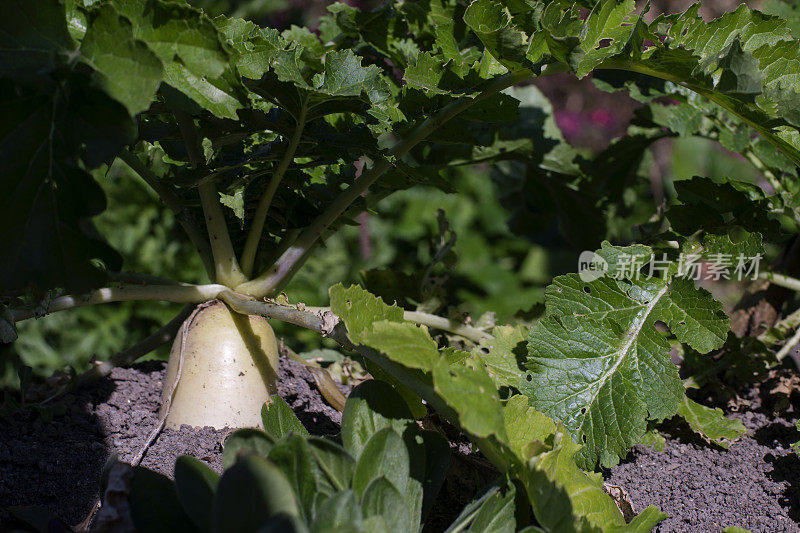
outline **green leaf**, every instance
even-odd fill
[[[784,0],[767,0],[761,8],[761,11],[766,14],[778,16],[787,21],[787,25],[791,28],[792,33],[795,38],[800,37],[800,7],[792,2],[788,2]]]
[[[626,44],[635,26],[631,16],[635,8],[634,0],[625,0],[620,2],[612,1],[598,2],[586,20],[580,36],[581,46],[583,53],[575,69],[577,77],[584,77],[605,59],[613,56],[620,52]],[[601,41],[605,41],[603,46],[601,48]]]
[[[234,62],[239,73],[244,77],[256,80],[260,79],[269,69],[271,63],[279,50],[283,50],[288,44],[280,35],[277,30],[270,28],[261,28],[252,22],[237,18],[228,18],[224,16],[219,16],[212,21],[224,36],[227,43],[234,51]]]
[[[368,380],[363,382],[351,391],[342,414],[342,441],[345,448],[354,458],[358,459],[367,443],[374,434],[386,428],[393,428],[398,434],[402,434],[407,424],[412,423],[413,418],[405,403],[389,385],[383,382],[375,380]]]
[[[409,471],[409,455],[403,440],[392,428],[387,427],[375,433],[366,444],[357,462],[353,478],[353,490],[362,498],[369,485],[378,478],[383,478],[404,494],[410,482]]]
[[[657,320],[666,323],[679,340],[704,353],[723,345],[729,326],[728,318],[706,290],[695,288],[691,281],[678,278],[669,283],[655,278],[644,278],[628,282],[606,277],[587,282],[572,274],[558,277],[546,292],[547,316],[533,327],[530,334],[528,367],[530,371],[520,385],[520,390],[531,398],[534,406],[545,414],[562,422],[578,442],[584,444],[580,457],[582,466],[591,467],[599,460],[605,466],[613,466],[644,435],[647,419],[663,419],[674,415],[683,397],[683,386],[669,355],[670,346],[656,328]]]
[[[3,178],[0,182],[0,252],[5,259],[0,266],[0,292],[17,292],[23,289],[45,290],[57,287],[76,292],[82,292],[103,285],[107,275],[94,261],[100,259],[110,271],[121,269],[121,259],[97,234],[90,219],[104,210],[106,205],[104,193],[85,168],[93,168],[105,161],[110,161],[123,146],[136,138],[135,128],[126,109],[103,92],[93,87],[88,74],[68,72],[57,85],[38,88],[0,80],[0,156],[3,162]]]
[[[469,530],[472,533],[512,533],[516,531],[515,500],[516,493],[513,484],[509,484],[504,493],[498,491],[493,493],[490,497],[486,499],[478,509],[474,519],[470,525]]]
[[[220,202],[223,206],[227,207],[232,210],[235,217],[244,223],[245,216],[244,195],[244,185],[234,188],[233,194],[226,194],[222,192],[219,192]]]
[[[300,517],[308,523],[314,515],[315,505],[318,500],[328,496],[334,492],[333,488],[319,467],[309,445],[304,436],[292,433],[277,441],[269,452],[268,459],[283,472],[293,491],[299,505]]]
[[[475,94],[479,83],[485,81],[479,78],[476,72],[470,71],[465,74],[454,70],[455,66],[453,62],[445,58],[435,57],[428,52],[422,52],[414,58],[405,70],[403,79],[407,82],[409,87],[418,88],[430,93],[446,95],[453,94]]]
[[[320,533],[346,530],[345,528],[350,527],[360,529],[362,525],[362,515],[358,497],[353,490],[343,490],[334,494],[323,503],[317,510],[311,529],[315,533]]]
[[[464,21],[477,35],[495,59],[511,70],[519,70],[531,64],[526,57],[529,46],[527,37],[525,33],[516,28],[512,22],[512,16],[508,6],[496,0],[474,0],[469,6],[464,14]]]
[[[203,462],[191,456],[183,455],[176,460],[174,476],[177,495],[184,510],[198,529],[205,532],[210,531],[211,519],[211,511],[214,495],[219,478],[218,474],[212,470]]]
[[[415,393],[391,374],[370,360],[365,359],[365,369],[372,375],[375,380],[382,381],[390,384],[401,397],[406,404],[415,419],[421,419],[428,413],[427,408],[422,402],[421,398]]]
[[[331,308],[332,312],[341,318],[346,324],[349,338],[356,344],[362,343],[362,334],[367,331],[371,331],[373,323],[382,320],[387,320],[393,322],[403,322],[403,310],[399,307],[386,305],[381,298],[374,296],[355,284],[346,289],[342,284],[336,284],[329,289]]]
[[[336,489],[340,491],[344,490],[350,487],[356,463],[355,459],[340,445],[327,439],[323,438],[311,437],[307,441],[316,460],[319,466]]]
[[[236,110],[240,108],[245,98],[245,93],[240,81],[231,69],[231,57],[215,24],[199,10],[184,3],[170,0],[155,0],[145,3],[134,0],[113,0],[113,4],[120,13],[132,22],[135,37],[145,42],[148,46],[161,60],[164,66],[164,81],[202,107],[219,117],[237,119]]]
[[[410,513],[404,500],[403,495],[393,484],[384,477],[376,477],[364,491],[361,500],[361,508],[364,517],[378,516],[382,517],[388,531],[402,533],[415,531],[418,526],[412,522]],[[372,530],[367,528],[368,532]]]
[[[450,366],[444,359],[440,359],[433,368],[432,372],[435,390],[447,404],[455,408],[458,414],[458,423],[467,433],[479,437],[494,435],[505,442],[506,434],[498,393],[491,378],[486,372],[483,362],[478,358],[471,358],[463,364]]]
[[[272,395],[269,402],[265,403],[261,411],[265,432],[276,442],[283,437],[291,433],[304,437],[309,437],[308,432],[285,401],[279,395]]]
[[[252,454],[247,454],[239,457],[235,464],[224,472],[219,481],[212,509],[212,532],[239,531],[256,531],[270,518],[280,514],[298,517],[299,511],[292,487],[287,479],[277,467],[262,457]]]
[[[706,235],[714,235],[713,239],[721,240],[731,235],[736,228],[741,228],[746,236],[743,240],[752,242],[751,245],[740,246],[744,252],[748,248],[760,247],[759,237],[764,234],[776,239],[781,233],[778,222],[771,218],[770,213],[773,209],[770,199],[765,197],[763,191],[751,184],[728,180],[717,182],[707,178],[695,177],[690,180],[684,180],[676,183],[676,191],[681,204],[671,206],[667,212],[667,216],[673,228],[680,234],[690,236],[702,229]]]
[[[314,77],[314,85],[316,90],[324,94],[334,96],[358,96],[365,88],[380,72],[376,66],[362,67],[360,57],[355,55],[351,50],[329,52],[324,58],[324,72]]]
[[[638,444],[654,449],[656,451],[661,452],[665,449],[666,439],[657,429],[654,428],[647,431],[638,442]]]
[[[583,472],[575,463],[575,455],[580,447],[562,432],[558,432],[546,443],[539,441],[530,444],[526,449],[526,454],[529,458],[523,478],[537,520],[547,531],[587,531],[596,529],[603,531],[649,531],[667,516],[653,507],[647,508],[628,525],[615,503],[603,490],[603,478],[601,474]]]
[[[431,430],[422,430],[416,425],[409,425],[403,435],[408,450],[410,461],[410,473],[412,480],[410,487],[414,490],[421,490],[422,498],[415,498],[412,502],[409,494],[407,499],[417,520],[424,521],[434,504],[438,494],[445,481],[450,465],[450,443],[441,433]]]
[[[273,439],[263,431],[257,429],[247,428],[237,430],[226,439],[223,451],[223,465],[226,469],[231,467],[236,461],[238,456],[243,453],[255,453],[265,457],[268,455],[274,443]]]
[[[557,427],[554,421],[531,406],[530,401],[525,395],[517,394],[508,399],[503,407],[503,414],[508,441],[508,446],[517,457],[523,457],[523,451],[529,443],[537,440],[544,441],[556,432]]]
[[[459,423],[463,430],[479,438],[495,434],[498,438],[505,439],[505,430],[497,391],[481,359],[473,356],[461,363],[449,365],[446,358],[439,353],[427,331],[413,324],[402,321],[402,310],[396,307],[388,307],[380,299],[357,287],[343,289],[340,285],[330,288],[332,311],[343,319],[350,335],[355,340],[379,351],[391,361],[407,368],[424,387],[429,388],[432,380],[433,392],[458,416]],[[343,414],[343,439],[349,451],[354,452],[348,445],[347,436],[344,432],[344,418]]]
[[[513,484],[509,483],[504,487],[505,493],[501,493],[501,487],[497,485],[491,487],[463,508],[461,512],[446,531],[447,533],[465,530],[471,524],[468,530],[480,533],[515,531],[516,520],[514,516],[514,501],[515,489]],[[509,507],[511,516],[514,522],[508,522]],[[512,529],[506,529],[509,525]],[[509,506],[509,497],[511,505]]]
[[[710,408],[697,403],[685,396],[678,409],[678,414],[688,422],[691,428],[707,441],[727,449],[729,446],[748,431],[740,420],[727,418],[720,408]]]
[[[362,342],[367,345],[375,347],[390,354],[392,358],[402,362],[405,366],[421,370],[428,370],[434,366],[439,358],[439,351],[437,346],[426,330],[409,323],[402,323],[386,321],[372,323],[372,330],[362,334]]]
[[[528,329],[522,326],[497,326],[492,331],[493,339],[482,341],[472,352],[479,353],[484,362],[489,373],[497,387],[517,387],[524,373],[523,364],[527,356],[527,341]]]
[[[135,467],[128,497],[128,501],[133,522],[138,531],[151,531],[155,533],[182,532],[188,532],[195,531],[192,521],[184,512],[175,490],[175,486],[169,478],[160,474],[142,467]]]
[[[76,47],[68,31],[65,19],[65,10],[63,4],[57,0],[11,0],[4,3],[4,15],[0,23],[0,77],[15,76],[31,76],[51,70],[64,61],[62,56]]]
[[[81,44],[80,53],[95,70],[95,80],[107,93],[126,107],[131,115],[135,115],[149,107],[162,80],[163,70],[161,60],[148,47],[145,43],[134,38],[134,32],[130,21],[118,14],[111,4],[104,4],[90,11],[89,24]]]

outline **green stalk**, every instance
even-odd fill
[[[317,241],[331,224],[382,175],[393,166],[391,161],[385,157],[375,162],[372,168],[364,172],[325,209],[300,235],[294,245],[284,252],[272,267],[253,280],[235,287],[237,292],[262,297],[272,292],[274,288],[285,282],[285,278],[293,273],[295,264],[301,261],[306,253]],[[509,87],[533,77],[533,72],[525,70],[502,76],[490,83],[483,92],[473,98],[463,97],[449,104],[443,108],[435,115],[425,120],[404,139],[397,143],[388,153],[389,157],[400,158],[445,123],[473,105]]]
[[[782,361],[797,344],[800,343],[800,329],[797,329],[794,334],[775,355],[777,361]]]
[[[216,282],[232,287],[236,286],[246,281],[246,276],[242,273],[235,255],[215,183],[211,180],[206,180],[197,185],[203,210],[214,260]],[[201,144],[191,116],[180,110],[174,110],[174,115],[183,137],[190,163],[193,169],[200,170],[205,169],[201,148]]]
[[[49,302],[46,313],[50,313],[74,308],[114,302],[141,300],[146,301],[163,301],[175,303],[201,303],[217,298],[221,292],[227,289],[225,285],[213,284],[207,285],[123,285],[92,290],[88,295],[58,297]],[[29,319],[35,316],[33,311],[25,309],[11,309],[15,322]]]
[[[758,277],[767,280],[771,283],[794,291],[800,292],[800,279],[772,272],[761,272]]]
[[[245,276],[252,275],[256,255],[268,212],[275,194],[284,174],[292,162],[301,138],[305,124],[307,107],[305,100],[302,105],[295,129],[286,151],[277,166],[266,189],[262,194],[249,230],[241,259],[241,267]]]
[[[215,263],[216,281],[230,287],[234,287],[246,281],[246,277],[240,269],[235,255],[215,184],[210,181],[198,186],[200,197]]]
[[[758,340],[767,344],[775,344],[785,339],[795,329],[800,328],[800,308],[778,322],[771,328],[758,336]]]
[[[436,315],[414,311],[404,311],[404,319],[415,323],[451,333],[477,343],[486,340],[494,338],[480,329],[453,321],[447,318]]]

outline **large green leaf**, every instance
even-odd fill
[[[63,5],[51,0],[37,0],[30,2],[12,2],[7,5],[0,27],[0,155],[4,163],[4,178],[0,183],[0,240],[3,256],[1,291],[18,293],[25,290],[42,291],[57,287],[75,291],[87,290],[104,283],[105,275],[95,262],[99,260],[115,271],[121,267],[120,259],[98,236],[89,219],[105,209],[105,196],[86,170],[111,161],[121,148],[135,139],[136,129],[127,110],[118,102],[131,103],[118,89],[102,83],[103,73],[86,63],[69,34]],[[134,64],[140,60],[148,66],[142,73],[145,78],[154,73],[150,67],[158,67],[141,47],[134,44]],[[124,56],[125,43],[131,44],[122,30],[120,38],[121,47],[114,50]],[[153,80],[134,86],[152,92]],[[87,45],[90,51],[98,36],[95,32]],[[133,108],[143,105],[141,97]],[[106,22],[95,20],[100,27]]]
[[[67,28],[64,7],[58,0],[13,0],[3,4],[4,15],[0,23],[0,76],[5,77],[11,75],[26,76],[34,76],[52,68],[63,62],[63,56],[75,46]]]
[[[267,458],[283,473],[290,485],[299,505],[300,517],[309,523],[314,515],[316,503],[333,494],[335,490],[319,466],[304,435],[292,433],[275,443]]]
[[[237,531],[256,531],[271,518],[281,514],[297,517],[300,513],[292,486],[280,469],[263,457],[253,454],[246,454],[241,456],[233,466],[226,470],[219,481],[212,509],[212,532]]]
[[[162,80],[163,70],[161,60],[148,47],[145,43],[134,38],[134,31],[130,21],[118,14],[110,4],[103,4],[98,8],[90,12],[90,21],[81,45],[80,52],[84,57],[96,70],[95,76],[100,86],[111,96],[126,106],[131,115],[135,115],[149,107]]]
[[[414,419],[405,404],[396,392],[387,383],[376,380],[369,380],[362,383],[351,392],[342,415],[342,441],[346,449],[354,458],[358,459],[367,443],[374,434],[386,428],[393,428],[397,434],[402,434],[406,425]]]
[[[674,415],[683,397],[683,386],[669,355],[670,345],[656,329],[656,322],[664,322],[679,340],[704,353],[723,345],[729,326],[728,319],[707,291],[695,288],[692,282],[679,278],[665,281],[654,277],[624,281],[605,276],[586,283],[576,274],[557,277],[546,293],[547,315],[531,329],[529,345],[528,375],[521,381],[520,388],[542,412],[562,422],[578,442],[585,446],[580,453],[581,464],[591,468],[598,460],[605,466],[613,466],[645,432],[647,419],[663,419]]]
[[[213,22],[199,10],[185,3],[169,0],[154,0],[146,3],[135,0],[112,0],[116,9],[133,24],[134,36],[144,42],[161,60],[164,66],[164,81],[216,116],[237,119],[236,110],[242,107],[242,103],[246,98],[243,86],[231,67],[231,52],[222,40],[222,36]]]
[[[101,189],[79,162],[79,157],[90,167],[112,158],[119,149],[135,137],[135,129],[125,108],[93,86],[86,76],[76,73],[46,92],[0,80],[0,156],[3,162],[3,178],[0,182],[0,246],[4,260],[0,266],[0,292],[17,292],[27,289],[45,290],[56,287],[82,291],[102,285],[106,275],[92,261],[100,258],[110,269],[120,269],[122,260],[98,236],[89,219],[105,210],[105,198]]]
[[[653,506],[646,508],[628,524],[612,499],[603,491],[603,475],[583,472],[575,463],[575,456],[580,447],[562,432],[558,432],[546,442],[537,441],[526,447],[527,463],[522,477],[537,520],[546,531],[561,532],[589,531],[648,532],[667,516]]]
[[[184,510],[197,528],[204,532],[210,531],[211,517],[211,509],[215,490],[220,476],[208,467],[205,463],[191,456],[183,455],[176,460],[174,475],[177,495]]]

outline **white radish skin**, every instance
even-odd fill
[[[275,393],[278,363],[278,348],[274,333],[266,319],[260,316],[246,316],[236,313],[218,300],[197,312],[188,328],[185,345],[182,339],[186,324],[182,327],[172,346],[162,393],[161,417],[166,409],[178,369],[182,344],[184,348],[181,374],[175,390],[166,420],[167,427],[176,428],[184,424],[197,427],[210,426],[218,429],[225,428],[262,427],[261,406]]]

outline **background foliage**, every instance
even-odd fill
[[[359,217],[360,227],[350,225],[327,240],[324,247],[313,256],[286,290],[293,300],[321,306],[327,302],[327,288],[337,282],[364,282],[374,291],[386,283],[380,274],[392,271],[421,276],[432,261],[440,235],[436,210],[443,209],[456,237],[450,259],[432,270],[443,287],[427,301],[404,302],[437,307],[434,310],[479,319],[487,310],[496,313],[499,322],[516,319],[524,322],[539,314],[545,287],[554,276],[573,271],[581,247],[565,240],[554,213],[535,213],[520,221],[515,189],[499,173],[480,166],[455,170],[452,179],[457,195],[418,185],[381,201],[375,213]],[[178,312],[179,304],[122,303],[55,314],[20,324],[20,340],[0,348],[0,388],[17,388],[16,369],[21,363],[32,367],[40,378],[70,366],[81,372],[93,357],[102,360],[143,338]],[[200,282],[208,281],[198,257],[184,240],[171,212],[162,208],[153,192],[123,164],[93,171],[108,198],[108,209],[95,219],[99,230],[123,257],[123,270],[158,273],[169,278]],[[637,170],[651,203],[639,207],[640,216],[627,219],[593,241],[606,237],[622,242],[633,237],[630,224],[646,222],[660,202],[676,197],[673,182],[696,175],[719,177],[734,175],[757,184],[764,180],[742,157],[729,153],[716,142],[687,135],[657,141],[648,148]],[[568,73],[535,81],[554,106],[554,119],[563,136],[588,158],[606,148],[613,137],[622,135],[642,104],[622,94],[600,91],[589,78],[578,80]],[[282,29],[315,22],[330,2],[311,0],[194,0],[211,15],[226,14]],[[302,353],[322,346],[318,335],[278,324],[278,333],[292,336],[292,349]],[[661,12],[674,12],[686,7],[684,1],[654,1],[650,18]],[[707,3],[704,14],[710,17],[735,8],[738,2]],[[738,297],[738,288],[714,290],[732,305]],[[769,2],[765,10],[787,15],[791,11],[779,2]],[[572,212],[577,225],[588,225],[586,213]],[[164,358],[169,350],[164,346],[151,356]],[[381,2],[357,2],[363,10]]]

